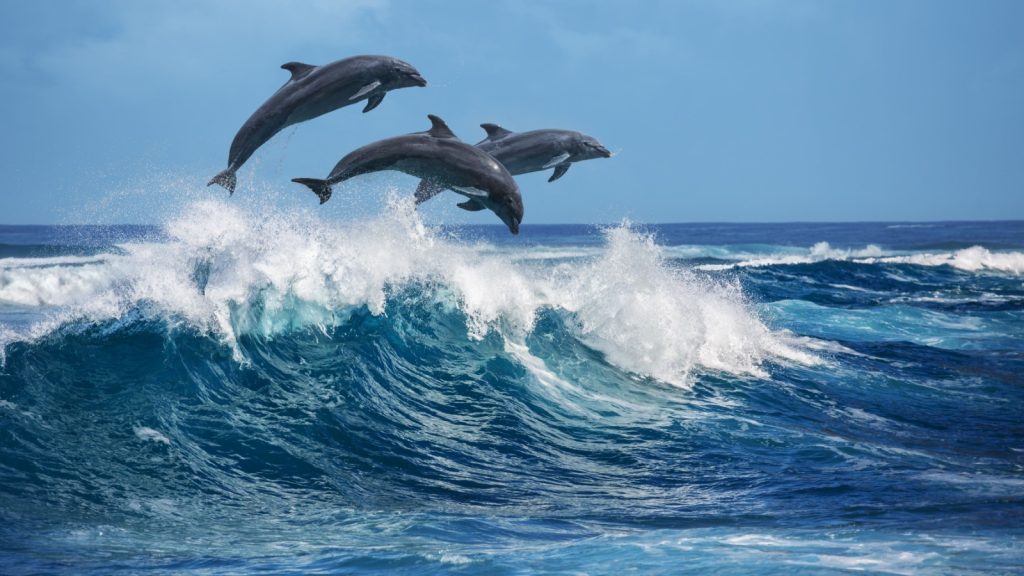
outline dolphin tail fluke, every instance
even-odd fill
[[[291,181],[307,186],[320,198],[320,204],[327,202],[330,198],[332,194],[332,189],[326,180],[307,178],[296,178]]]
[[[216,175],[208,182],[208,186],[215,184],[217,184],[223,187],[229,191],[229,194],[233,194],[236,186],[236,176],[234,170],[229,167]]]

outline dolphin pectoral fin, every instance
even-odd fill
[[[415,203],[418,205],[432,198],[443,191],[446,188],[440,184],[430,180],[424,179],[419,182],[415,194]]]
[[[568,152],[564,152],[550,159],[542,168],[543,169],[551,168],[563,163],[571,156]]]
[[[378,106],[383,100],[386,94],[387,93],[381,93],[368,97],[367,103],[362,112],[366,113],[372,110]]]
[[[309,178],[296,178],[291,181],[302,184],[310,188],[317,195],[320,200],[320,204],[327,202],[330,198],[332,194],[331,186],[324,180]]]
[[[571,167],[571,163],[567,162],[556,165],[554,171],[548,181],[548,182],[552,182],[562,177],[567,171]]]
[[[457,204],[456,205],[460,208],[464,210],[473,212],[480,211],[486,209],[486,208],[482,203],[475,199],[471,199]]]
[[[290,80],[295,81],[304,77],[314,70],[316,66],[298,62],[288,62],[280,67],[289,71],[292,75]]]
[[[381,81],[374,81],[370,83],[363,86],[352,96],[348,99],[351,101],[357,100],[365,96],[381,85]]]
[[[234,170],[229,167],[216,175],[208,182],[207,186],[217,184],[223,187],[229,191],[229,195],[233,194],[236,184],[236,178]]]

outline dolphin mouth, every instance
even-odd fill
[[[417,86],[422,87],[427,86],[427,82],[421,75],[417,74],[411,74],[410,78]]]
[[[597,150],[600,155],[605,158],[609,158],[613,155],[612,154],[608,149],[603,146],[601,146],[597,148]]]
[[[518,235],[520,230],[519,229],[519,222],[515,221],[512,221],[508,223],[508,227],[510,231],[513,235]]]

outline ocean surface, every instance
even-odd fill
[[[513,238],[500,226],[433,226],[402,201],[378,215],[347,223],[245,208],[239,202],[204,200],[153,227],[0,227],[0,574],[101,573],[629,574],[1016,573],[1024,572],[1024,222],[530,226]]]

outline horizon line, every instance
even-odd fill
[[[998,219],[921,220],[802,220],[780,221],[729,221],[719,220],[697,221],[656,222],[634,221],[624,217],[620,222],[573,222],[520,224],[524,227],[557,226],[616,226],[626,223],[633,225],[660,226],[673,225],[795,225],[818,224],[954,224],[977,223],[1024,223],[1024,218]],[[12,224],[0,223],[0,227],[8,228],[29,227],[148,227],[160,228],[162,224],[146,223],[54,223]],[[505,224],[497,223],[492,224],[474,223],[439,223],[434,226],[463,226],[504,228]],[[347,221],[339,219],[339,223]]]

